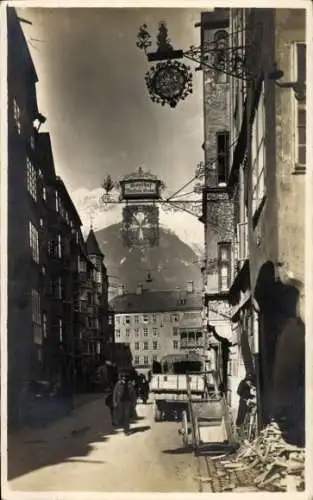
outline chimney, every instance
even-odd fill
[[[192,281],[188,281],[185,286],[186,291],[188,294],[193,293],[194,293],[194,282]]]
[[[143,285],[142,283],[138,283],[137,285],[136,292],[137,295],[142,295],[143,293]]]
[[[125,285],[119,285],[118,288],[118,294],[119,296],[123,296],[125,293]]]

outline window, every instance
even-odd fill
[[[31,292],[32,302],[32,313],[33,333],[33,337],[34,343],[38,344],[38,345],[42,344],[42,323],[40,303],[40,295],[38,291],[34,289],[33,288]]]
[[[34,225],[30,221],[29,223],[29,232],[30,246],[32,253],[32,257],[34,261],[34,262],[39,263],[39,244],[38,231]]]
[[[64,333],[63,328],[63,320],[59,318],[59,338],[60,342],[63,342],[63,337]]]
[[[155,362],[157,362],[158,358],[158,356],[157,355],[153,355],[152,357],[152,361]]]
[[[148,342],[144,342],[144,350],[148,350]]]
[[[60,202],[59,195],[58,191],[55,191],[55,204],[56,202],[55,206],[56,212],[59,212],[60,210]]]
[[[178,349],[178,342],[179,341],[175,340],[173,342],[173,349]]]
[[[43,313],[42,321],[43,327],[43,334],[44,338],[47,338],[48,323],[47,314],[45,313]]]
[[[227,183],[229,168],[229,132],[220,132],[216,134],[217,152],[217,179],[219,185],[223,185]]]
[[[178,334],[178,330],[180,330],[176,327],[173,327],[173,336],[177,336]]]
[[[265,182],[264,178],[265,174],[265,119],[264,96],[264,86],[263,83],[258,106],[256,110],[252,127],[251,150],[252,180],[252,210],[254,216],[263,202],[265,194]]]
[[[144,314],[143,317],[143,321],[144,323],[148,323],[149,321],[149,316],[146,314]]]
[[[33,133],[30,137],[30,146],[33,151],[35,148],[35,139]]]
[[[129,337],[130,333],[130,329],[128,327],[126,330],[126,337]]]
[[[149,357],[148,356],[144,356],[144,365],[148,365],[149,363]]]
[[[158,330],[157,332],[157,328],[153,328],[153,335],[156,336],[157,336]]]
[[[116,316],[115,318],[116,324],[120,324],[120,316]]]
[[[40,301],[40,296],[37,290],[32,289],[32,319],[33,323],[38,324],[40,325],[41,323]]]
[[[131,320],[130,322],[130,317],[131,316],[127,315],[125,317],[125,322],[126,324],[130,324]]]
[[[37,201],[37,176],[36,171],[29,158],[26,159],[27,180],[27,187],[28,191],[34,200],[35,201]]]
[[[158,344],[155,340],[153,343],[153,350],[157,350],[158,348]]]
[[[111,327],[113,324],[113,317],[114,316],[110,315],[108,317],[108,323]]]
[[[155,313],[153,313],[152,320],[153,318],[153,323],[156,323],[157,321],[157,314]]]
[[[172,314],[171,317],[171,321],[173,322],[177,322],[179,321],[179,317],[178,314]]]
[[[137,325],[139,322],[139,316],[137,315],[135,315],[134,320],[134,321]]]
[[[43,228],[44,226],[44,222],[43,218],[40,218],[40,227]]]
[[[61,277],[58,277],[57,282],[57,297],[58,299],[62,299],[63,297],[63,282]]]
[[[135,365],[139,365],[140,364],[140,360],[139,356],[135,356],[134,359],[134,363]]]
[[[17,101],[14,97],[13,102],[13,113],[15,124],[18,134],[21,134],[21,112],[20,108],[17,103]]]
[[[144,328],[143,330],[144,336],[148,336],[148,328]]]
[[[117,328],[115,332],[116,338],[119,338],[120,336],[120,330],[118,329]]]
[[[304,98],[296,101],[296,162],[297,166],[305,167],[306,163],[306,99]],[[306,43],[295,43],[295,67],[296,71],[295,80],[301,84],[306,82]]]
[[[230,288],[231,272],[231,243],[222,242],[218,244],[218,252],[219,274],[219,291],[226,291]]]
[[[135,335],[138,336],[139,336],[139,328],[135,328]]]
[[[139,350],[139,342],[135,342],[135,350]]]
[[[42,190],[42,197],[44,201],[47,201],[47,192],[45,187],[43,185]]]
[[[62,239],[60,233],[58,236],[58,241],[57,245],[58,249],[57,251],[58,253],[58,257],[61,258],[62,258]]]

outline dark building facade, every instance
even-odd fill
[[[113,317],[108,308],[108,281],[103,259],[92,230],[85,243],[81,230],[82,223],[62,179],[56,175],[49,132],[39,132],[39,126],[45,120],[38,110],[36,96],[37,75],[18,19],[14,9],[8,8],[8,17],[8,323],[7,327],[8,349],[8,424],[14,426],[24,424],[29,417],[29,401],[40,385],[47,387],[50,394],[57,394],[70,400],[73,394],[93,378],[98,365],[108,357],[109,345],[113,340]]]

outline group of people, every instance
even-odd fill
[[[144,375],[138,375],[136,372],[130,373],[126,371],[121,371],[111,393],[106,397],[106,405],[109,407],[113,426],[123,428],[125,435],[129,434],[130,430],[130,423],[132,419],[136,418],[136,412],[137,398],[140,397],[145,404],[147,402],[149,395],[149,384]]]

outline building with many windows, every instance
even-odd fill
[[[8,8],[8,217],[8,417],[10,426],[22,424],[27,420],[27,407],[34,383],[43,382],[60,395],[70,397],[87,379],[91,380],[97,368],[108,356],[108,346],[113,339],[113,319],[108,308],[108,286],[106,269],[103,263],[103,258],[92,230],[85,243],[81,231],[81,220],[61,178],[56,175],[49,133],[39,131],[40,125],[46,119],[38,112],[35,87],[37,76],[17,15],[13,8]],[[81,377],[81,368],[89,367],[88,373]]]
[[[153,361],[159,361],[164,355],[179,353],[189,350],[203,349],[205,340],[202,330],[202,322],[201,318],[202,304],[201,294],[192,290],[183,293],[178,291],[145,291],[139,286],[136,294],[125,293],[115,297],[109,304],[114,311],[115,321],[115,342],[129,344],[132,355],[133,365],[138,371],[147,372],[151,369]]]
[[[231,165],[228,188],[235,207],[235,231],[233,237],[233,254],[236,272],[231,285],[229,297],[232,308],[232,318],[237,330],[242,359],[245,369],[256,373],[258,386],[259,424],[263,426],[286,405],[286,400],[297,401],[298,410],[297,428],[304,426],[304,236],[306,151],[306,107],[305,86],[306,78],[305,9],[241,9],[231,9],[231,29],[238,34],[234,41],[235,46],[240,47],[246,62],[246,79],[231,78]]]

